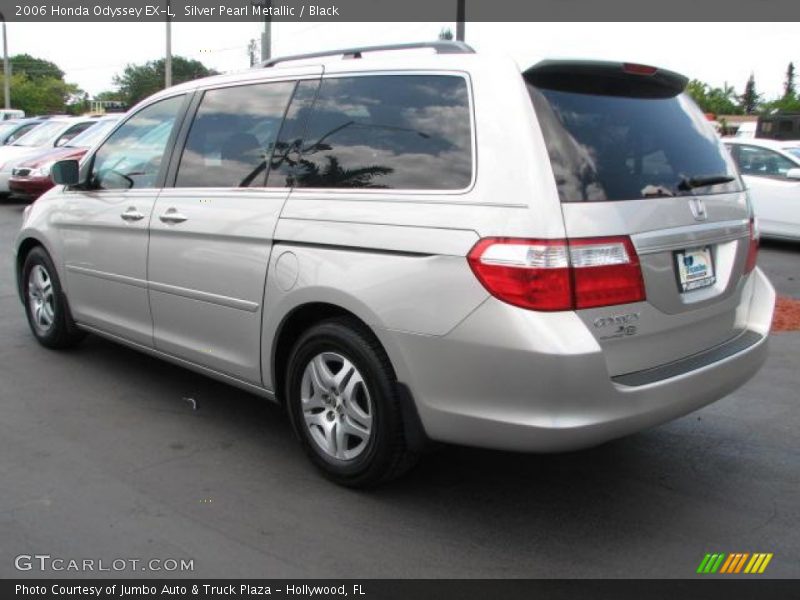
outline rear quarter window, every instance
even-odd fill
[[[469,186],[472,178],[472,139],[469,94],[466,80],[460,76],[436,75],[370,75],[323,79],[309,119],[300,154],[301,158],[292,175],[292,184],[303,188],[364,188],[430,190],[460,190]]]

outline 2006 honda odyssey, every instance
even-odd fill
[[[44,346],[59,348],[74,345],[88,330],[284,403],[308,456],[329,478],[358,487],[386,480],[407,468],[428,440],[521,451],[556,451],[591,446],[677,417],[728,394],[753,376],[765,359],[775,292],[756,264],[757,236],[747,193],[712,127],[684,92],[684,76],[637,64],[545,60],[521,72],[512,61],[476,55],[462,43],[431,43],[424,50],[375,48],[274,60],[244,74],[213,77],[166,89],[138,105],[81,163],[64,161],[52,167],[57,186],[27,210],[16,244],[19,288],[33,333]]]

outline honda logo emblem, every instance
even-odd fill
[[[696,198],[692,198],[689,202],[689,206],[693,216],[697,221],[705,221],[707,218],[707,213],[705,205],[702,199]]]

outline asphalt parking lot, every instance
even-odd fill
[[[94,337],[74,351],[59,354],[40,347],[30,334],[14,287],[10,248],[24,206],[0,201],[0,478],[0,577],[43,576],[15,570],[14,556],[39,553],[74,559],[157,558],[194,559],[194,577],[516,577],[691,577],[705,552],[771,552],[775,555],[764,577],[798,577],[800,561],[800,396],[800,332],[774,335],[768,364],[751,382],[730,397],[677,421],[591,450],[559,455],[521,455],[451,447],[438,449],[402,480],[369,493],[340,489],[322,479],[304,458],[278,408],[238,390]],[[800,244],[765,244],[759,260],[782,294],[800,298]],[[198,401],[194,411],[185,397]],[[162,575],[125,572],[119,575]]]

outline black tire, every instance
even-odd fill
[[[287,368],[285,396],[292,425],[307,455],[326,477],[341,485],[354,488],[371,487],[398,477],[416,463],[417,454],[408,450],[405,438],[403,420],[394,371],[385,352],[373,334],[355,319],[335,318],[318,323],[302,334],[292,349]],[[304,418],[301,391],[304,372],[311,361],[322,353],[335,353],[348,359],[361,375],[371,402],[372,420],[372,431],[363,451],[356,457],[348,460],[338,459],[327,454],[313,438]]]
[[[55,267],[47,252],[41,247],[37,246],[30,251],[26,257],[23,265],[21,283],[27,319],[32,332],[39,343],[46,347],[53,349],[63,349],[73,347],[85,337],[86,333],[78,329],[73,320]],[[52,288],[51,300],[47,303],[52,316],[50,327],[44,327],[38,323],[35,314],[30,282],[31,274],[34,269],[43,269]]]

